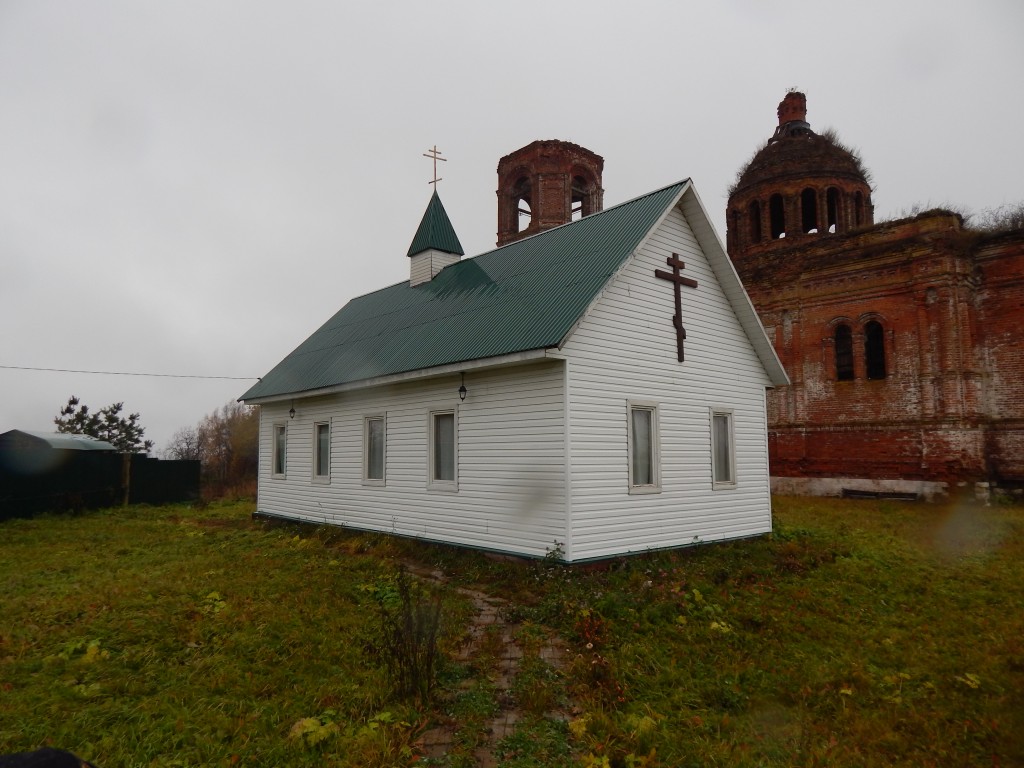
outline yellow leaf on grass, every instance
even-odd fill
[[[980,687],[981,681],[980,677],[973,673],[965,673],[965,674],[957,677],[956,679],[971,688],[976,689]]]

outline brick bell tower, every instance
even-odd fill
[[[603,202],[602,173],[603,157],[575,144],[556,140],[537,140],[501,158],[498,164],[498,218],[497,245],[501,246],[602,210]]]

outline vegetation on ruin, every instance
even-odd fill
[[[875,186],[872,172],[865,163],[859,149],[844,142],[839,136],[838,131],[834,128],[829,127],[814,135],[850,156],[856,170],[862,177],[870,189],[874,192]],[[753,151],[750,155],[739,167],[733,180],[727,188],[727,196],[731,197],[738,189],[743,178],[747,171],[765,148],[772,143],[773,136]]]
[[[1024,763],[1024,507],[970,503],[936,505],[851,500],[775,499],[776,527],[770,537],[618,559],[601,571],[559,565],[559,546],[542,562],[498,562],[471,551],[324,528],[271,526],[252,521],[250,503],[119,509],[0,523],[0,753],[49,745],[70,749],[101,766],[509,766],[875,766],[1007,765]],[[498,636],[485,635],[469,659],[457,654],[470,611],[459,585],[501,598],[524,656],[516,679],[499,691],[492,673],[501,650]],[[386,660],[388,631],[427,606],[411,636],[433,642],[430,680],[412,684]],[[487,764],[476,753],[497,704],[506,699],[518,707],[517,728],[498,742]],[[441,720],[455,725],[449,755],[422,760],[416,743],[421,734]],[[449,582],[410,588],[397,564],[411,563],[446,572]],[[558,668],[531,651],[555,631],[567,650]]]
[[[984,209],[968,216],[968,227],[985,233],[994,234],[1024,230],[1024,201]]]

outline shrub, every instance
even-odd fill
[[[394,691],[400,695],[414,695],[422,702],[428,701],[436,679],[439,656],[439,642],[442,625],[442,595],[438,590],[432,594],[402,566],[393,574],[385,577],[365,589],[370,592],[376,607],[376,622],[367,649],[372,658],[383,664]]]

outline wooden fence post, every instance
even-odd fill
[[[122,483],[123,497],[122,506],[128,506],[130,497],[131,467],[132,454],[125,452],[122,456]]]

